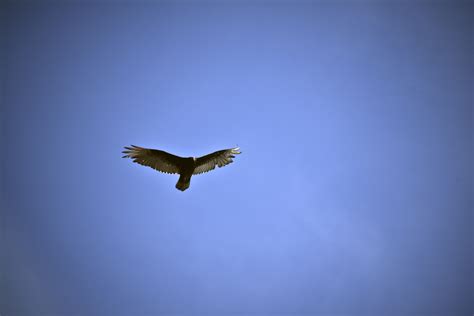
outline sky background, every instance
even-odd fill
[[[1,252],[0,315],[344,315],[470,315],[474,312],[473,277],[473,37],[473,2],[362,1],[312,2],[180,2],[110,3],[2,2],[1,97]],[[239,145],[243,152],[232,165],[192,178],[190,190],[176,191],[177,176],[163,174],[121,158],[122,147],[131,144],[165,150],[181,156],[196,156]]]

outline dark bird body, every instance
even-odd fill
[[[190,185],[190,180],[192,176],[195,169],[195,165],[196,165],[194,157],[189,157],[187,158],[183,158],[182,162],[182,166],[179,179],[177,183],[176,184],[176,188],[182,191],[186,190]]]
[[[204,173],[209,171],[215,169],[215,166],[222,167],[233,162],[234,155],[241,153],[238,147],[229,149],[221,150],[198,158],[190,157],[185,158],[173,155],[164,151],[139,147],[137,146],[131,145],[131,147],[125,147],[125,149],[123,158],[131,158],[133,161],[142,165],[150,167],[161,172],[173,174],[179,174],[180,176],[176,186],[178,190],[184,191],[189,188],[192,175]]]

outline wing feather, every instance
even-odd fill
[[[218,167],[222,167],[229,164],[233,162],[232,158],[235,158],[235,155],[241,153],[239,147],[234,148],[217,151],[213,153],[200,157],[196,159],[196,164],[195,169],[193,174],[199,174],[214,170],[217,164]]]
[[[123,158],[131,158],[133,162],[138,163],[142,165],[147,166],[164,173],[174,174],[179,173],[182,165],[183,158],[178,156],[173,155],[164,151],[154,149],[150,149],[137,146],[131,145],[131,147],[125,147],[124,154]]]

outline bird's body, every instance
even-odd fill
[[[176,184],[176,188],[179,190],[183,191],[190,187],[190,180],[192,176],[195,169],[195,165],[196,159],[193,157],[183,158],[183,165],[178,182]]]
[[[179,174],[180,176],[176,186],[178,190],[184,191],[189,188],[192,175],[199,174],[215,169],[215,166],[221,167],[233,162],[232,158],[235,158],[234,154],[240,154],[239,147],[217,151],[215,152],[198,158],[190,157],[185,158],[173,155],[164,151],[140,147],[132,145],[131,147],[125,147],[125,149],[123,158],[131,158],[135,162],[145,166],[148,166],[161,172],[175,174]]]

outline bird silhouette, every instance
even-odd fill
[[[184,191],[189,188],[192,175],[201,174],[213,170],[216,166],[222,167],[233,162],[232,158],[241,153],[239,147],[221,150],[212,153],[198,158],[192,157],[183,158],[161,150],[144,148],[139,146],[131,145],[131,147],[123,147],[126,149],[122,153],[126,154],[121,158],[131,158],[136,163],[147,166],[164,173],[173,174],[179,174],[180,176],[176,186],[178,190]]]

